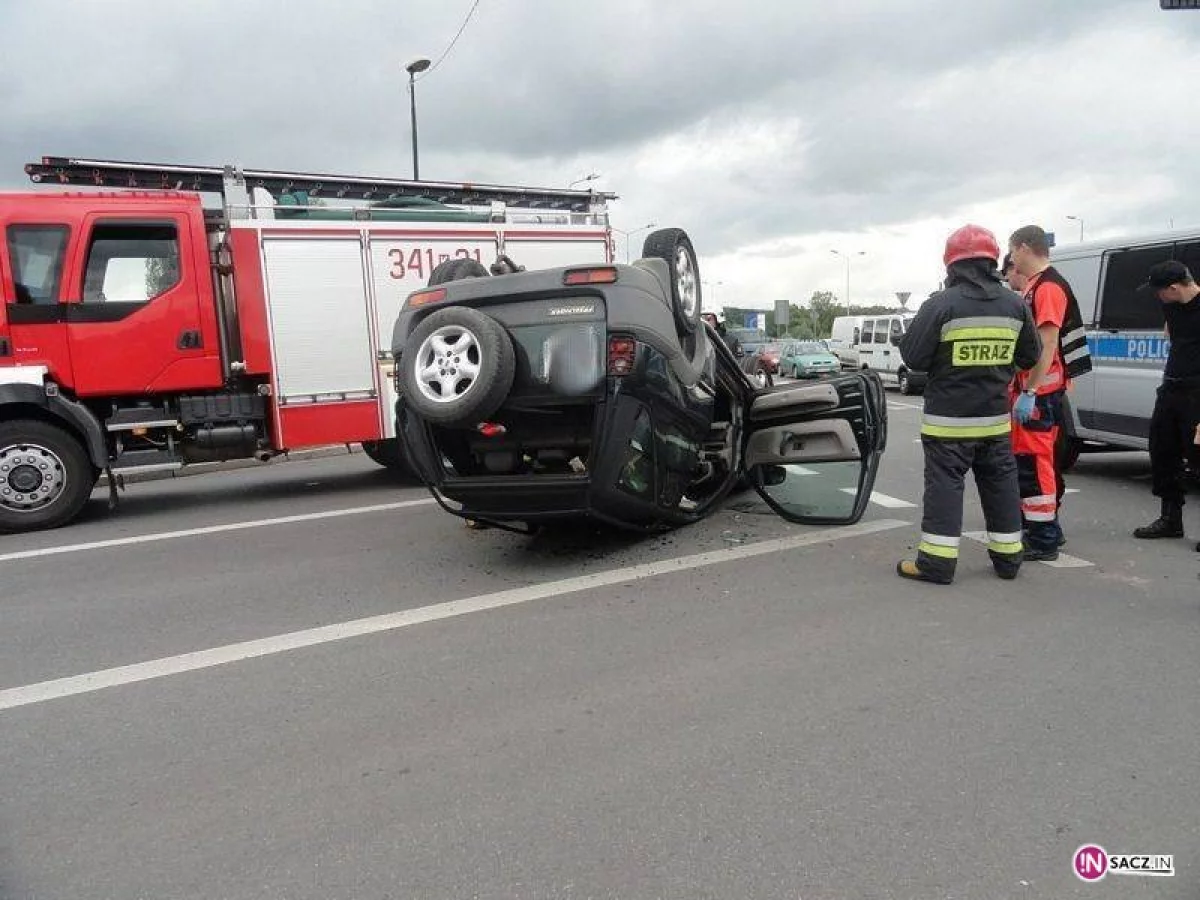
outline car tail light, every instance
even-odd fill
[[[564,276],[564,285],[570,285],[597,284],[602,283],[614,283],[618,280],[616,267],[606,266],[604,267],[592,267],[567,271]]]
[[[477,430],[485,437],[489,438],[506,434],[506,427],[501,424],[488,422],[477,425]]]
[[[408,307],[415,307],[427,305],[440,302],[445,299],[446,291],[443,287],[434,289],[421,291],[409,295],[407,302]]]
[[[636,342],[631,338],[614,336],[609,338],[608,349],[608,375],[613,376],[623,376],[629,374],[633,369],[636,357]]]

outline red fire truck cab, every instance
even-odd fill
[[[614,260],[606,203],[616,195],[594,192],[80,160],[48,157],[25,168],[33,182],[88,189],[0,193],[0,532],[22,532],[64,525],[80,514],[104,472],[113,502],[122,475],[239,458],[268,459],[304,447],[358,443],[381,465],[403,466],[395,436],[389,336],[406,294],[426,285],[435,266],[455,258],[536,268]],[[217,209],[204,205],[211,194],[220,195]]]

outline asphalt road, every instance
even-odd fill
[[[1188,898],[1200,897],[1200,580],[1200,510],[1188,507],[1191,540],[1141,543],[1126,535],[1156,514],[1144,454],[1084,457],[1067,486],[1068,558],[1027,566],[1016,583],[994,578],[982,544],[967,542],[955,586],[924,586],[895,578],[894,562],[912,552],[919,533],[921,462],[916,426],[920,399],[893,396],[891,444],[864,523],[842,530],[788,525],[745,494],[705,523],[652,540],[576,528],[534,538],[468,528],[358,455],[132,486],[115,513],[99,492],[86,520],[68,529],[0,541],[0,898],[193,898],[914,898]],[[1173,854],[1174,878],[1117,875],[1086,885],[1071,873],[1075,848],[1094,841],[1111,853]],[[983,529],[975,495],[969,490],[967,529]]]

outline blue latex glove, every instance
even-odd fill
[[[1028,423],[1033,417],[1035,409],[1036,398],[1023,392],[1019,397],[1013,409],[1014,416],[1019,423],[1024,424]]]

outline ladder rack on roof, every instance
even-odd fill
[[[181,190],[220,193],[227,205],[248,202],[249,191],[260,187],[275,196],[290,192],[306,192],[309,196],[340,199],[383,200],[402,198],[419,198],[445,203],[480,206],[501,203],[512,207],[589,213],[604,212],[606,201],[618,197],[612,193],[577,190],[465,183],[439,182],[239,169],[233,166],[207,167],[51,157],[43,157],[40,162],[27,164],[24,169],[34,183],[150,190]]]

